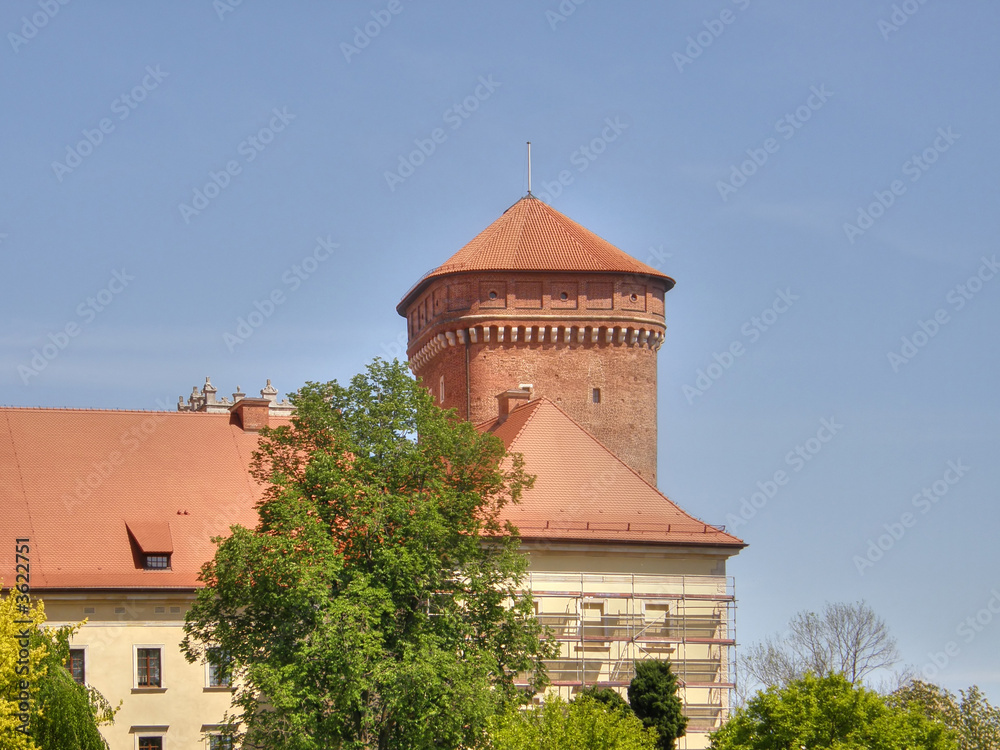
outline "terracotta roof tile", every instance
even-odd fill
[[[427,282],[434,278],[454,273],[474,271],[558,271],[635,273],[665,279],[672,288],[674,281],[658,270],[639,261],[530,194],[520,200],[443,264],[420,279],[396,307],[403,316],[409,302]]]
[[[210,537],[227,534],[230,524],[256,525],[255,505],[263,489],[249,476],[248,466],[259,437],[230,424],[230,415],[127,411],[2,408],[0,414],[0,545],[1,570],[13,571],[13,537],[30,537],[32,588],[91,587],[196,587],[199,568],[215,553]],[[171,552],[171,569],[164,572],[137,569],[128,535],[129,528],[144,552]]]
[[[493,422],[478,425],[479,429],[493,433],[503,440],[508,449],[524,456],[526,470],[536,476],[535,486],[524,494],[520,504],[506,508],[505,518],[518,527],[524,539],[600,540],[657,543],[706,545],[741,548],[745,545],[741,540],[688,514],[643,479],[551,401],[542,398],[514,408],[503,423]]]
[[[0,570],[14,571],[14,538],[29,538],[32,588],[195,588],[200,567],[214,555],[213,536],[226,535],[233,523],[253,528],[257,521],[255,506],[263,491],[247,471],[259,435],[242,431],[226,414],[8,408],[0,410]],[[742,541],[690,516],[649,485],[552,403],[542,398],[514,408],[503,424],[480,424],[525,457],[528,471],[537,475],[536,485],[506,514],[526,539],[575,539],[742,547]],[[143,570],[134,555],[129,532],[142,553],[170,553],[171,570]]]

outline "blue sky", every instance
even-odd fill
[[[952,690],[977,683],[1000,703],[1000,584],[997,347],[1000,292],[996,171],[1000,165],[996,3],[721,0],[697,3],[517,2],[263,2],[101,3],[11,0],[0,11],[0,154],[0,252],[5,261],[0,339],[1,402],[18,405],[156,409],[211,377],[221,394],[261,389],[267,377],[285,394],[308,380],[347,379],[374,357],[397,354],[404,326],[393,307],[414,281],[456,251],[528,190],[524,141],[533,142],[533,191],[564,213],[678,281],[667,297],[667,338],[659,353],[659,487],[686,509],[710,522],[726,524],[751,545],[731,563],[739,597],[738,636],[745,643],[778,631],[797,610],[864,598],[890,623],[908,664]]]

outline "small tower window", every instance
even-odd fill
[[[441,376],[439,382],[439,404],[443,404],[445,399],[445,381],[444,376]]]
[[[560,300],[564,301],[568,300],[568,293],[564,291],[560,293]]]
[[[497,299],[498,295],[496,291],[492,289],[489,293],[489,299],[493,300]]]
[[[638,295],[634,293],[633,292],[630,296],[630,300],[635,303],[638,299]]]
[[[601,404],[601,392],[600,388],[593,388],[592,393],[592,399],[594,404]]]

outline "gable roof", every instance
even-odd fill
[[[733,548],[734,552],[746,546],[740,539],[685,512],[619,459],[601,443],[551,401],[543,398],[515,407],[504,422],[492,421],[478,425],[478,429],[494,434],[502,440],[509,451],[522,453],[527,473],[536,475],[535,485],[525,492],[520,503],[505,507],[504,518],[518,527],[523,539],[591,540],[659,544],[703,545]]]
[[[455,273],[474,271],[546,271],[635,273],[663,279],[670,289],[675,281],[655,268],[639,261],[530,194],[508,208],[502,215],[444,263],[421,278],[397,306],[397,311],[405,317],[407,305],[431,279]]]
[[[258,519],[255,507],[265,489],[252,478],[248,468],[260,435],[244,431],[226,414],[56,409],[2,407],[0,417],[0,570],[11,571],[2,582],[10,587],[15,566],[15,539],[28,539],[32,589],[192,589],[198,587],[198,572],[216,551],[211,537],[227,535],[232,524],[253,528]],[[504,422],[479,425],[502,439],[508,449],[524,454],[527,470],[538,478],[519,504],[505,509],[505,517],[519,527],[522,538],[696,545],[741,549],[742,541],[687,514],[640,477],[549,400],[541,399],[514,408]],[[170,570],[145,570],[142,565],[146,554],[170,554]],[[288,420],[271,417],[271,424],[288,424]]]
[[[30,538],[31,588],[195,588],[200,566],[214,555],[213,536],[226,535],[231,524],[256,525],[255,505],[263,490],[247,471],[259,437],[231,423],[230,414],[53,409],[1,408],[0,413],[0,569],[14,572],[14,538]],[[170,570],[143,570],[143,554],[170,553]],[[12,572],[4,575],[4,586],[12,585]],[[272,417],[271,423],[288,423]]]

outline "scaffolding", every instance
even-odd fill
[[[624,574],[583,574],[531,572],[526,583],[534,598],[537,617],[560,645],[560,655],[546,662],[550,684],[549,690],[569,699],[585,686],[611,687],[623,692],[634,676],[634,662],[645,658],[669,659],[678,678],[690,733],[705,733],[719,728],[726,717],[735,680],[735,596],[733,578],[725,576],[683,576]]]

